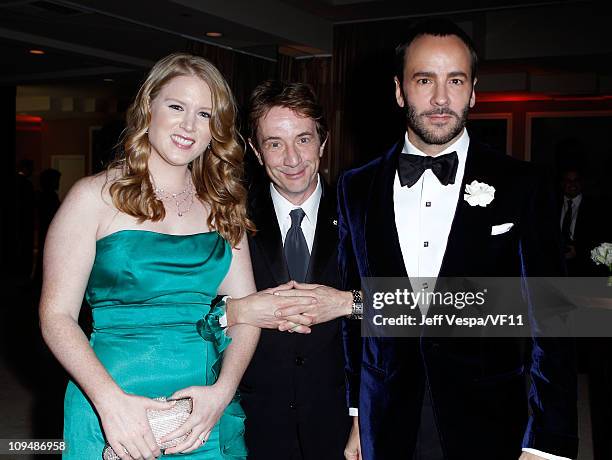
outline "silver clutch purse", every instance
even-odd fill
[[[183,425],[192,412],[192,398],[184,398],[182,399],[177,399],[175,404],[172,408],[165,410],[147,410],[147,417],[154,436],[159,448],[163,450],[177,445],[183,441],[188,437],[189,433],[178,438],[163,443],[159,442],[161,438]],[[106,445],[102,453],[103,460],[120,460],[120,458],[109,444]],[[165,401],[166,397],[154,398],[159,401]]]

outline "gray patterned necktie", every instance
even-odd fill
[[[291,222],[291,226],[287,233],[285,240],[284,247],[285,256],[289,272],[290,278],[299,282],[305,281],[308,268],[310,255],[304,235],[301,228],[301,223],[306,213],[300,208],[296,208],[290,212]]]

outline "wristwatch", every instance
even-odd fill
[[[348,315],[348,318],[351,319],[361,320],[363,316],[363,302],[360,290],[351,290],[352,295],[353,297],[352,310],[350,315]]]

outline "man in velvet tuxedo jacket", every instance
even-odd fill
[[[248,239],[257,289],[288,296],[299,296],[317,301],[308,305],[274,311],[267,314],[274,320],[284,320],[275,331],[263,321],[252,323],[264,327],[256,351],[240,385],[242,404],[246,414],[246,440],[250,460],[341,460],[350,429],[350,419],[345,399],[345,380],[340,318],[352,312],[353,294],[334,289],[338,284],[337,245],[338,239],[335,193],[324,182],[318,171],[327,136],[327,130],[322,110],[310,88],[304,84],[269,81],[256,88],[251,98],[250,122],[251,134],[249,141],[260,163],[265,169],[268,179],[250,188],[250,216],[257,228],[257,233]],[[298,258],[304,265],[296,267],[289,250],[304,251]],[[294,222],[295,212],[300,218]]]
[[[467,112],[475,103],[474,87],[477,58],[469,38],[453,23],[437,20],[414,26],[406,43],[397,49],[396,100],[407,112],[407,134],[384,156],[342,175],[338,185],[340,243],[339,248],[340,274],[344,288],[360,287],[360,277],[406,277],[471,276],[561,276],[563,272],[558,223],[552,194],[548,194],[540,177],[530,165],[495,152],[471,139],[465,128]],[[350,406],[358,410],[358,429],[354,423],[347,449],[347,459],[382,460],[408,459],[447,460],[480,459],[510,460],[575,458],[577,453],[576,414],[576,382],[572,342],[553,338],[532,338],[530,364],[525,366],[518,340],[499,338],[478,339],[440,338],[423,335],[419,338],[361,337],[348,328],[345,339]],[[495,187],[494,199],[475,204],[465,199],[466,186],[476,181]],[[532,378],[528,396],[525,389],[525,372]]]

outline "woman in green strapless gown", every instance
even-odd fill
[[[115,381],[128,393],[153,398],[172,395],[175,391],[189,386],[210,385],[216,382],[220,354],[228,340],[214,318],[203,324],[207,315],[218,316],[220,312],[211,311],[211,303],[231,263],[231,247],[216,231],[189,235],[169,235],[146,231],[122,230],[109,235],[97,241],[95,259],[86,292],[86,299],[92,309],[94,328],[90,343],[98,358]],[[65,439],[70,447],[67,458],[84,459],[93,451],[99,460],[105,442],[96,415],[83,393],[70,381],[65,400]],[[244,415],[238,402],[235,398],[227,408],[205,444],[186,458],[240,458],[246,455],[243,438]],[[198,333],[198,321],[202,332]]]
[[[67,447],[64,459],[99,460],[107,441],[122,459],[149,458],[161,455],[146,418],[146,409],[168,409],[172,404],[151,399],[192,397],[194,410],[183,426],[168,436],[171,440],[187,433],[187,439],[165,453],[183,458],[207,460],[245,459],[244,416],[235,390],[256,346],[259,330],[241,323],[223,330],[218,322],[223,313],[223,302],[211,304],[219,291],[237,298],[257,297],[245,234],[254,228],[246,216],[246,192],[241,183],[243,150],[238,143],[234,126],[235,106],[228,85],[215,67],[203,58],[178,53],[160,60],[150,72],[128,112],[122,155],[105,173],[79,180],[67,195],[50,228],[45,247],[43,285],[40,310],[41,329],[48,346],[71,375],[65,398],[64,434]],[[93,332],[88,341],[77,323],[83,295],[93,310]]]

